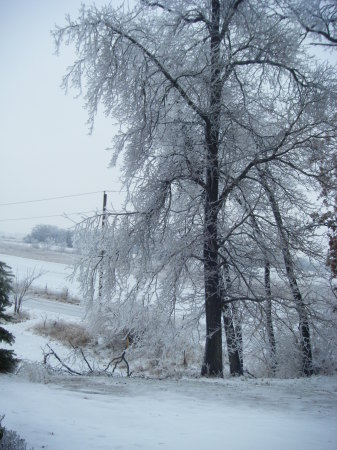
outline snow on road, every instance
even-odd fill
[[[81,319],[83,315],[83,311],[82,307],[78,305],[55,301],[38,297],[31,297],[23,302],[23,310],[26,311],[30,314],[34,313],[38,315],[50,315],[51,312],[55,315],[59,315],[67,319],[73,318]]]

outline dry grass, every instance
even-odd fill
[[[30,319],[30,314],[26,311],[22,311],[22,310],[18,313],[11,313],[10,315],[12,324],[13,323],[19,323],[27,321]]]
[[[33,331],[43,336],[49,337],[53,339],[57,340],[66,345],[78,347],[86,347],[92,340],[92,338],[85,328],[82,325],[74,323],[68,323],[62,320],[53,320],[47,321],[47,320],[37,324],[33,327]]]
[[[29,291],[30,294],[47,299],[53,300],[65,303],[75,304],[79,304],[80,302],[79,298],[75,296],[70,295],[68,290],[65,286],[61,291],[51,290],[46,286],[45,288],[41,288],[36,286],[33,286]]]

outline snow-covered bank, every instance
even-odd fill
[[[34,449],[45,448],[52,450],[133,449],[142,448],[148,450],[162,448],[178,450],[200,449],[257,450],[335,450],[337,443],[337,376],[287,380],[248,379],[244,378],[219,380],[206,379],[154,380],[131,377],[88,377],[47,375],[34,361],[42,362],[42,351],[49,339],[32,333],[32,326],[44,316],[50,319],[60,317],[65,320],[79,322],[80,310],[79,306],[59,304],[49,301],[47,306],[61,306],[63,311],[43,311],[44,304],[27,304],[32,319],[24,323],[8,324],[8,328],[17,336],[14,348],[18,356],[28,362],[18,375],[0,375],[0,414],[5,414],[4,426],[18,432]],[[60,343],[53,341],[52,346],[62,357],[69,351]]]

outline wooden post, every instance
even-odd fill
[[[103,204],[102,223],[102,230],[103,230],[106,224],[106,214],[107,198],[107,194],[104,190],[103,195]],[[103,270],[101,265],[99,280],[99,297],[100,299],[102,295],[103,281]],[[105,253],[104,249],[102,249],[101,254],[101,260],[100,264],[104,263],[103,262],[104,254]]]

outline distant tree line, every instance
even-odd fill
[[[60,228],[56,226],[39,224],[34,227],[31,232],[31,233],[24,237],[24,242],[29,243],[43,243],[53,245],[65,246],[71,248],[73,247],[73,232],[70,230]]]

